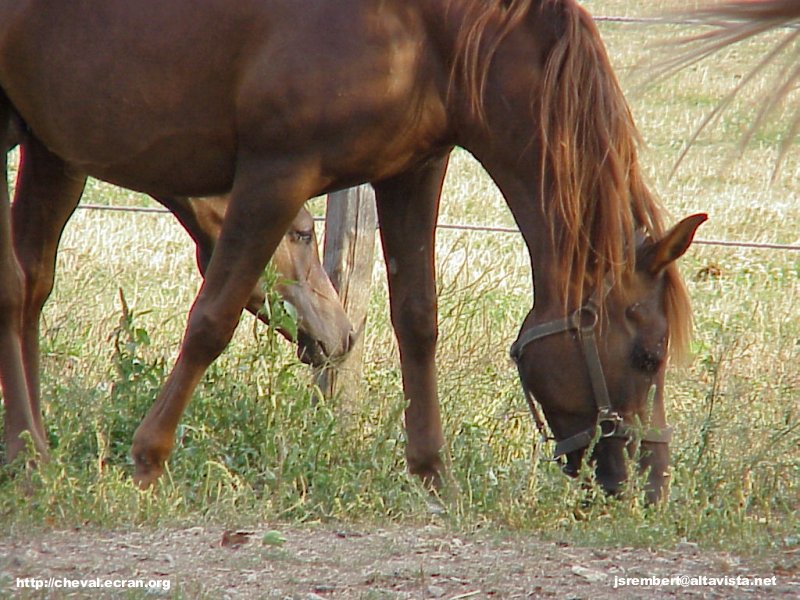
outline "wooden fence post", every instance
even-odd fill
[[[327,204],[323,265],[336,289],[357,334],[356,342],[347,357],[340,363],[323,369],[317,376],[317,383],[324,395],[329,398],[340,395],[343,411],[348,412],[359,395],[363,366],[364,335],[373,269],[375,236],[377,221],[374,192],[371,186],[365,185],[329,194]]]

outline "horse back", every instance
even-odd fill
[[[312,153],[329,179],[371,179],[369,161],[380,163],[371,170],[391,172],[417,152],[418,138],[432,146],[442,127],[441,111],[434,120],[424,116],[440,96],[435,64],[426,52],[425,26],[403,2],[281,0],[230,3],[224,0],[174,1],[83,0],[72,2],[30,0],[0,6],[0,43],[0,85],[33,133],[66,162],[95,177],[145,192],[179,195],[211,195],[230,189],[241,151],[279,157]]]

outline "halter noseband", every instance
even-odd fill
[[[611,404],[596,341],[595,330],[599,322],[599,309],[596,292],[585,304],[566,317],[554,320],[532,327],[521,333],[510,349],[510,356],[517,366],[524,393],[538,430],[544,439],[550,439],[545,434],[545,423],[535,405],[533,396],[526,386],[522,375],[521,364],[522,352],[529,343],[556,334],[571,331],[577,331],[588,370],[598,416],[596,425],[560,441],[556,440],[553,460],[590,446],[599,430],[599,438],[616,438],[631,439],[634,433],[619,413]],[[668,427],[661,429],[651,428],[642,437],[643,441],[657,443],[669,443],[672,436],[672,427]],[[607,294],[611,286],[606,285]]]

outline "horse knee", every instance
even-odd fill
[[[435,351],[438,335],[437,311],[435,299],[418,296],[404,299],[393,313],[393,324],[400,344],[406,352],[411,351],[418,355],[423,355]]]
[[[215,311],[196,305],[191,312],[187,328],[182,351],[191,362],[198,364],[209,364],[221,354],[227,346],[233,336],[238,320],[224,317]]]

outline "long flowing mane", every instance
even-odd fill
[[[570,290],[583,296],[589,288],[603,288],[609,274],[612,281],[619,281],[635,268],[635,232],[639,229],[656,239],[664,234],[661,205],[645,184],[637,159],[639,135],[599,34],[590,15],[573,0],[470,0],[474,5],[472,17],[461,38],[461,58],[453,72],[471,92],[473,111],[479,116],[492,56],[504,37],[522,22],[529,10],[539,11],[537,18],[556,19],[557,40],[548,53],[541,87],[531,101],[534,106],[538,105],[539,127],[541,199],[546,213],[550,215],[551,235],[558,249],[559,271],[566,298]],[[670,330],[670,345],[674,355],[685,350],[691,331],[691,321],[688,295],[675,266],[670,264],[666,273],[666,309]]]

